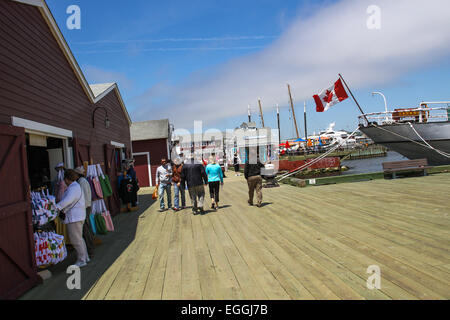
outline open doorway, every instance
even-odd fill
[[[38,190],[44,188],[48,189],[53,194],[54,181],[57,179],[57,172],[54,167],[61,163],[67,163],[64,148],[64,139],[26,133],[26,142],[28,166],[29,175],[31,187],[31,190]]]

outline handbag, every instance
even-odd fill
[[[107,175],[104,175],[102,170],[100,164],[97,164],[97,170],[99,178],[100,185],[102,190],[103,198],[104,199],[112,195],[112,189],[109,178]]]
[[[65,184],[64,180],[64,172],[63,170],[59,170],[58,173],[57,182],[55,188],[56,189],[55,194],[56,202],[60,202],[67,188],[66,182]]]
[[[94,216],[96,225],[97,233],[103,235],[107,234],[108,232],[105,219],[102,214],[101,201],[102,200],[100,200],[93,203]]]
[[[92,201],[96,201],[100,199],[99,198],[95,190],[95,187],[93,181],[93,176],[92,167],[90,164],[87,169],[87,173],[86,178],[89,183],[91,190],[91,199]]]
[[[89,218],[90,225],[93,233],[95,236],[97,233],[97,231],[95,218],[93,213],[90,213],[88,218]]]
[[[157,186],[154,191],[152,195],[152,199],[154,200],[158,199],[158,186]]]
[[[92,179],[96,195],[97,195],[99,199],[103,199],[103,194],[100,183],[99,178],[97,172],[96,166],[94,164],[92,167],[93,177]]]
[[[105,220],[106,224],[106,227],[109,232],[113,232],[114,230],[114,226],[110,213],[107,209],[104,200],[101,200],[100,202],[103,210],[102,211],[102,215]]]

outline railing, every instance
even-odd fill
[[[417,122],[422,123],[426,122],[443,121],[450,121],[450,106],[443,107],[429,108],[425,105],[421,105],[420,107],[416,108],[411,108],[397,109],[393,111],[370,113],[358,116],[359,122],[361,124],[366,124],[366,118],[370,123],[374,122],[378,124],[387,124],[409,122]],[[450,102],[446,102],[441,104],[450,104]]]

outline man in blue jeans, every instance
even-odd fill
[[[177,157],[173,162],[173,166],[172,169],[173,173],[172,177],[172,181],[174,185],[174,206],[173,210],[176,211],[180,211],[178,210],[183,209],[186,207],[185,194],[185,188],[181,186],[181,174],[183,166],[184,165],[181,158]],[[181,202],[182,206],[180,208],[180,194],[181,196]]]
[[[164,192],[165,190],[167,195],[168,209],[171,208],[171,200],[172,202],[171,196],[172,174],[172,169],[170,165],[164,157],[161,161],[161,166],[158,167],[156,174],[156,184],[158,188],[159,198],[160,204],[160,208],[159,212],[165,211],[164,196]]]

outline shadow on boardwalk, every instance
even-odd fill
[[[48,269],[52,273],[52,277],[40,285],[34,288],[19,299],[28,300],[81,300],[90,289],[96,282],[127,248],[134,241],[139,219],[145,218],[145,211],[154,204],[155,200],[152,200],[152,193],[147,192],[139,195],[139,208],[136,212],[122,213],[113,218],[113,222],[115,227],[115,231],[103,236],[101,235],[97,236],[102,242],[100,245],[96,246],[93,257],[88,265],[81,269],[81,290],[68,290],[66,283],[69,276],[71,275],[66,273],[67,268],[72,264],[76,262],[76,253],[74,250],[70,251],[68,256],[63,262]]]

